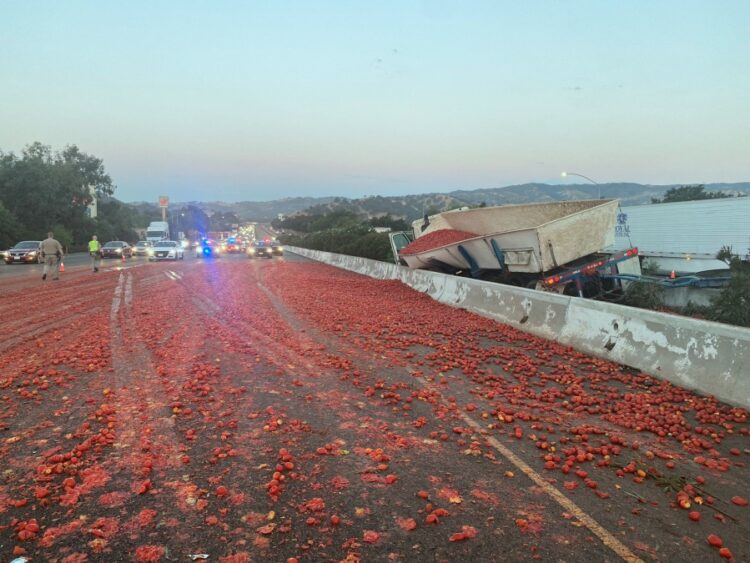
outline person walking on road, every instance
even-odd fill
[[[93,234],[92,239],[88,244],[88,247],[92,262],[93,272],[98,272],[101,258],[101,243],[97,240],[97,236]]]
[[[63,250],[61,245],[53,236],[53,232],[48,232],[48,237],[42,241],[41,247],[41,251],[44,261],[43,274],[42,279],[46,280],[48,274],[52,269],[54,275],[53,279],[58,281],[60,265],[63,257]]]

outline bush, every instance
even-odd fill
[[[709,314],[709,318],[716,321],[739,326],[750,327],[750,264],[735,257],[731,260],[730,265],[731,278],[727,287],[714,299]]]
[[[21,239],[23,230],[13,214],[5,208],[0,201],[0,249],[6,249],[11,247]]]
[[[366,225],[358,225],[344,228],[323,230],[303,235],[287,235],[281,237],[281,243],[305,248],[366,258],[383,261],[392,261],[392,255],[388,233],[378,233],[370,231]]]
[[[653,310],[659,309],[663,303],[663,294],[664,288],[656,283],[651,283],[644,281],[637,281],[635,282],[630,282],[625,292],[622,304],[634,307]],[[657,270],[656,265],[647,261],[642,266],[642,274],[645,276],[654,276]]]
[[[51,230],[55,239],[58,240],[65,250],[67,253],[73,243],[74,239],[72,232],[61,224],[52,225]],[[46,233],[44,233],[44,238],[46,238]]]

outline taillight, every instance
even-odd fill
[[[638,254],[638,248],[636,247],[628,250],[627,250],[626,254],[628,257],[637,256]]]
[[[589,273],[590,273],[596,270],[604,265],[604,261],[599,261],[595,262],[588,265],[584,268],[584,272]]]
[[[553,285],[560,282],[561,278],[560,276],[553,276],[547,279],[543,282],[547,285]]]

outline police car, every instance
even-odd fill
[[[228,253],[239,253],[243,251],[243,244],[242,240],[236,237],[229,237],[223,244],[223,250]]]
[[[280,242],[275,239],[265,238],[267,239],[260,239],[253,242],[247,249],[247,254],[249,258],[262,257],[272,258],[274,256],[283,256],[284,249]]]
[[[173,241],[161,241],[154,243],[153,247],[148,250],[149,261],[164,260],[179,260],[184,259],[184,250],[179,242]]]
[[[214,241],[210,239],[204,239],[196,248],[196,258],[218,258],[221,253],[221,246]]]

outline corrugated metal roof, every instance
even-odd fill
[[[750,197],[710,200],[703,200],[672,203],[621,207],[616,221],[614,249],[618,250],[636,246],[642,253],[655,252],[666,252],[690,254],[706,254],[715,255],[724,245],[731,245],[735,254],[745,256],[750,248]]]

